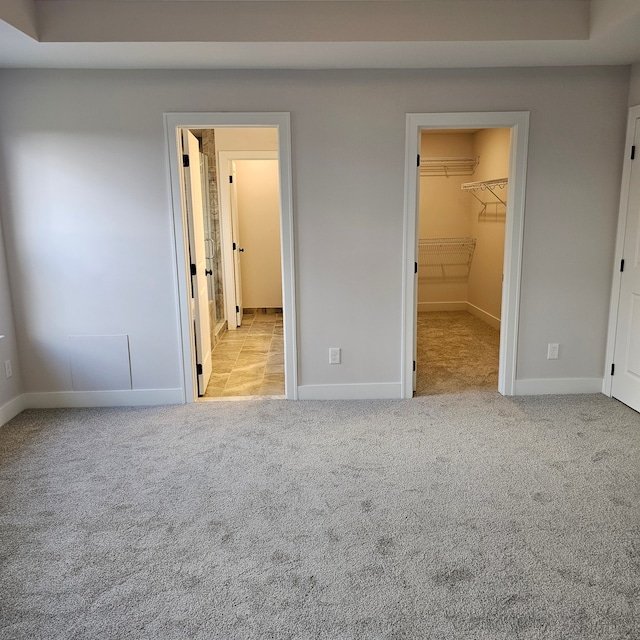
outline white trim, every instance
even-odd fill
[[[623,257],[627,215],[632,167],[629,150],[633,144],[635,131],[636,119],[640,118],[640,105],[629,108],[628,117],[622,177],[615,252],[608,326],[604,374],[601,392],[610,397],[612,393],[612,386],[611,365],[614,361],[616,332],[618,319],[618,312],[620,297],[621,275],[618,266]]]
[[[467,301],[451,301],[449,302],[419,302],[417,305],[418,313],[424,313],[442,311],[467,311]]]
[[[594,394],[601,393],[603,378],[562,378],[558,379],[524,379],[515,381],[515,396],[534,395],[552,395],[575,394]]]
[[[402,387],[400,383],[359,383],[357,384],[335,384],[313,385],[305,385],[298,387],[298,397],[302,400],[357,400],[380,399],[398,399],[402,397]]]
[[[278,159],[278,151],[276,150],[257,151],[249,150],[221,150],[217,152],[219,158],[223,158],[226,160],[249,160],[272,159]]]
[[[297,399],[297,326],[295,292],[294,227],[293,210],[290,121],[290,114],[286,112],[256,113],[165,113],[164,118],[168,160],[169,182],[171,189],[175,251],[175,269],[177,276],[177,307],[179,314],[182,350],[182,377],[184,388],[184,402],[193,402],[196,398],[193,371],[194,362],[192,329],[190,321],[189,284],[187,277],[187,251],[182,210],[180,186],[181,175],[178,154],[177,136],[179,128],[209,128],[242,127],[256,128],[275,127],[278,132],[278,157],[279,165],[283,286],[284,343],[285,359],[285,392],[288,399]]]
[[[499,330],[501,322],[500,319],[467,301],[451,301],[447,302],[419,302],[417,306],[418,308],[418,313],[425,313],[443,311],[465,311],[478,318],[495,329]]]
[[[484,310],[468,302],[467,303],[467,311],[487,324],[495,329],[500,330],[501,324],[501,320]]]
[[[27,408],[25,402],[25,396],[22,394],[12,399],[0,407],[0,427],[8,422]]]
[[[35,409],[54,408],[137,406],[172,405],[183,404],[183,391],[180,387],[173,389],[150,389],[111,391],[87,391],[33,392],[23,394],[25,408]]]
[[[490,128],[511,128],[511,135],[508,194],[506,218],[502,301],[503,317],[500,329],[500,357],[498,391],[504,395],[515,395],[515,382],[524,216],[526,173],[529,121],[529,112],[492,112],[488,113],[442,113],[438,114],[410,113],[406,115],[406,131],[403,273],[401,382],[404,398],[413,397],[413,362],[415,350],[416,282],[414,268],[417,252],[417,200],[419,180],[416,160],[419,152],[420,132],[425,129]]]

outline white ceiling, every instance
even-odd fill
[[[440,68],[633,64],[640,61],[640,0],[251,0],[24,0],[0,0],[0,67],[81,68],[290,68]]]

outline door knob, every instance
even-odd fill
[[[205,276],[208,275],[213,275],[213,271],[211,270],[205,269]]]
[[[239,253],[240,252],[244,252],[244,248],[238,248]]]

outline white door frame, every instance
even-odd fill
[[[225,297],[225,313],[227,320],[231,317],[235,318],[235,302],[232,302],[231,298],[235,299],[233,263],[231,224],[231,213],[229,204],[230,190],[228,179],[227,166],[230,161],[243,160],[278,159],[278,151],[245,151],[225,150],[217,152],[217,171],[219,190],[221,232]],[[226,291],[234,291],[234,296],[227,296]]]
[[[609,316],[605,362],[605,368],[603,378],[602,394],[612,397],[612,384],[611,365],[614,361],[616,333],[618,321],[618,312],[620,299],[621,273],[618,267],[623,257],[632,166],[632,162],[629,151],[633,143],[635,131],[636,119],[640,118],[640,105],[629,108],[623,167],[615,253],[611,298]]]
[[[192,374],[194,358],[194,345],[191,315],[188,252],[188,239],[185,230],[181,199],[181,164],[178,157],[178,131],[183,128],[201,129],[206,128],[245,127],[257,128],[276,127],[278,132],[278,146],[283,294],[285,376],[285,394],[287,399],[297,399],[297,354],[295,286],[294,237],[291,158],[290,114],[287,112],[255,113],[230,113],[211,112],[207,113],[164,113],[169,179],[173,212],[173,229],[175,248],[177,296],[182,349],[181,372],[183,383],[183,400],[187,403],[196,401],[196,388]]]
[[[502,395],[515,395],[515,384],[523,236],[526,171],[528,142],[529,112],[498,112],[472,113],[409,113],[406,117],[406,132],[403,275],[401,382],[403,398],[411,398],[413,394],[413,364],[416,334],[416,319],[417,301],[415,265],[417,257],[419,168],[416,161],[420,151],[420,135],[422,130],[433,129],[510,128],[511,136],[505,234],[500,341],[500,360],[498,390]]]

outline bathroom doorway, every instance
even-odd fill
[[[179,259],[184,259],[184,271],[179,269],[179,276],[185,369],[185,400],[240,396],[273,395],[296,399],[295,334],[289,124],[289,114],[166,114],[165,118],[168,140],[176,139],[176,145],[168,144]],[[245,233],[246,245],[242,237],[242,211],[253,217],[245,226],[245,230],[261,229],[259,246],[249,249],[251,233]],[[257,299],[254,293],[277,289],[277,299]],[[271,257],[268,265],[258,256],[268,245]],[[231,200],[237,209],[235,229],[230,219]],[[196,142],[186,152],[185,137],[193,136]],[[190,206],[189,199],[196,201],[199,193],[201,212]],[[267,272],[271,279],[270,287],[265,287],[263,280]],[[194,167],[193,156],[198,156],[198,172]],[[260,175],[268,189],[257,184]],[[241,187],[245,181],[248,186],[243,197]],[[271,203],[269,213],[264,213],[268,199]],[[248,374],[254,374],[254,380],[247,381]],[[230,316],[230,300],[235,304]],[[250,252],[251,260],[243,260]]]

